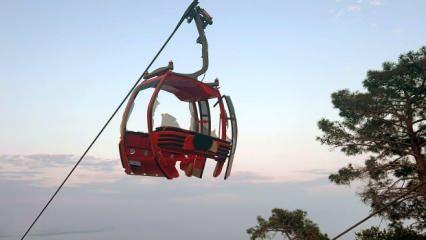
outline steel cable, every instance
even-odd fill
[[[396,203],[398,203],[398,201],[402,199],[411,193],[415,191],[421,187],[426,184],[426,181],[424,181],[422,182],[411,189],[397,198],[392,201],[381,208],[375,211],[366,217],[350,227],[335,237],[330,240],[335,240],[339,238],[355,228],[372,217],[388,208],[390,206]]]
[[[172,32],[161,47],[154,57],[129,91],[121,102],[116,108],[112,114],[95,137],[90,144],[83,153],[79,159],[56,190],[31,224],[27,229],[21,238],[21,240],[25,239],[25,238],[34,225],[38,220],[55,197],[67,181],[77,167],[81,162],[97,140],[106,128],[130,95],[143,78],[144,74],[148,72],[149,69],[169,42],[179,28],[190,12],[198,4],[198,0],[194,0],[188,7]]]

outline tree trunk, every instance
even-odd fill
[[[410,104],[407,104],[406,109],[407,107],[407,117],[406,122],[407,132],[409,136],[412,152],[416,162],[417,171],[419,179],[421,182],[426,181],[426,160],[421,151],[422,150],[421,145],[418,140],[416,133],[414,132],[413,125],[413,116],[412,114],[413,112]],[[426,197],[426,185],[424,185],[419,190],[422,195]]]
[[[293,240],[287,232],[284,232],[287,237],[289,240]]]
[[[419,176],[419,180],[422,182],[426,182],[426,161],[423,155],[422,154],[418,154],[415,158],[417,167],[417,171]],[[422,194],[426,197],[426,185],[424,185],[420,190]]]

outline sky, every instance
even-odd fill
[[[315,124],[322,118],[338,119],[338,114],[331,104],[330,94],[338,89],[362,90],[362,81],[369,69],[379,69],[384,61],[396,61],[399,55],[425,45],[426,33],[424,11],[426,2],[420,0],[404,1],[379,0],[267,1],[218,0],[199,3],[214,17],[214,23],[205,30],[209,41],[210,65],[205,80],[220,79],[222,93],[230,95],[235,105],[239,128],[238,146],[232,176],[227,182],[207,176],[213,172],[213,162],[207,166],[206,179],[180,178],[174,181],[125,176],[118,158],[119,127],[122,111],[116,116],[67,185],[36,226],[30,239],[103,239],[129,238],[162,239],[174,236],[187,239],[247,239],[245,229],[255,224],[257,215],[267,216],[271,208],[304,209],[323,231],[333,235],[369,213],[356,194],[360,186],[344,187],[329,183],[326,176],[350,162],[361,164],[365,157],[348,157],[339,152],[320,145],[315,139],[320,133]],[[27,226],[78,157],[82,153],[144,69],[173,28],[190,1],[113,1],[103,0],[63,2],[57,1],[4,1],[0,2],[0,175],[0,239],[15,239]],[[189,72],[201,66],[199,46],[195,44],[196,33],[193,25],[184,24],[151,69],[162,66],[172,59],[177,72]],[[379,224],[378,218],[367,224]]]

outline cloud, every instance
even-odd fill
[[[40,231],[32,233],[29,233],[28,236],[42,237],[61,236],[69,235],[84,234],[84,235],[88,234],[92,234],[104,232],[113,230],[113,228],[108,229],[104,228],[106,229],[84,229],[80,230],[64,231]],[[20,235],[6,234],[2,234],[4,235],[0,235],[0,239],[3,238],[16,238],[21,237]]]
[[[362,2],[358,2],[358,1],[352,4],[347,5],[341,8],[339,9],[341,10],[335,11],[336,10],[331,11],[332,15],[333,13],[336,18],[339,18],[347,14],[347,13],[351,13],[360,12],[362,8],[361,6]]]
[[[358,4],[351,4],[353,5],[348,5],[346,9],[347,9],[348,12],[359,12],[361,10],[361,6]]]
[[[392,29],[392,31],[393,33],[398,35],[402,33],[402,29],[400,28],[396,28]]]
[[[361,0],[353,0],[351,1],[347,1],[345,2],[341,1],[337,1],[335,2],[341,6],[336,10],[336,9],[330,11],[330,13],[334,15],[337,19],[349,13],[354,13],[361,12],[362,8],[367,8],[369,5],[377,7],[383,4],[381,0],[369,0],[368,2]]]
[[[379,6],[382,4],[381,0],[370,0],[369,3],[370,5]]]
[[[65,154],[34,154],[30,155],[0,155],[0,161],[2,164],[0,170],[0,179],[8,180],[25,181],[30,182],[31,184],[48,187],[57,186],[71,169],[78,159],[76,156]],[[87,156],[75,172],[75,176],[70,179],[69,185],[73,186],[90,183],[105,182],[110,182],[118,180],[123,175],[120,167],[119,160],[104,159]]]
[[[269,176],[264,174],[260,174],[255,172],[245,171],[238,171],[232,174],[230,181],[234,182],[243,183],[292,183],[312,181],[321,178],[326,178],[330,173],[336,171],[332,169],[307,169],[305,170],[295,170],[289,171],[283,170],[279,176],[273,175],[275,176]]]
[[[0,180],[24,181],[32,185],[47,187],[57,187],[78,160],[77,156],[66,154],[33,154],[31,155],[0,155],[0,162],[2,163],[0,169]],[[128,176],[123,172],[120,160],[116,159],[109,159],[87,156],[81,163],[75,171],[67,183],[67,186],[76,186],[88,184],[97,184],[117,182],[122,180],[133,181],[140,185],[153,185],[162,183],[169,180],[161,178],[156,178]],[[235,169],[232,173],[230,178],[227,182],[243,184],[275,183],[294,182],[304,182],[314,180],[323,177],[331,171],[324,169],[316,169],[297,171],[280,171],[279,174],[270,175],[253,171],[239,171]],[[213,169],[206,169],[203,179],[194,178],[187,178],[182,173],[180,178],[174,181],[184,184],[205,188],[219,185],[223,183],[223,175],[217,178],[212,177],[209,173]],[[103,194],[115,194],[115,192],[105,190]],[[99,189],[96,191],[103,191]]]
[[[243,171],[238,171],[234,173],[233,173],[231,177],[233,182],[246,183],[251,183],[270,182],[274,182],[277,180],[271,177],[259,174],[255,172]]]
[[[337,169],[308,169],[310,170],[299,171],[299,172],[307,174],[317,175],[319,177],[325,177],[329,175],[329,174],[337,171]]]
[[[30,155],[0,155],[0,162],[2,163],[0,169],[0,179],[6,180],[25,181],[33,185],[48,187],[53,187],[58,185],[78,160],[77,156],[66,154],[32,154]],[[87,156],[74,172],[67,185],[76,186],[86,184],[92,184],[114,182],[124,179],[129,176],[124,174],[119,159],[106,159]],[[233,182],[244,183],[276,182],[281,180],[279,180],[253,172],[243,171],[234,171],[231,177]],[[196,181],[192,181],[182,176],[185,179],[179,180],[187,184],[200,185],[204,186],[219,184],[219,181],[206,174],[203,177],[204,182]],[[153,178],[141,177],[142,181],[135,182],[145,185],[149,185],[161,183],[165,179],[159,178]],[[210,182],[206,185],[205,182]]]

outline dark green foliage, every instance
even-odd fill
[[[307,218],[307,213],[301,210],[290,211],[276,208],[271,210],[272,214],[267,221],[260,216],[257,217],[258,225],[254,227],[248,229],[247,232],[252,240],[260,239],[264,239],[271,238],[271,234],[279,233],[283,235],[284,239],[301,240],[328,240],[326,233],[325,235],[321,233],[317,225]]]
[[[350,164],[328,178],[336,184],[348,184],[357,179],[363,179],[366,184],[360,195],[363,201],[368,204],[374,209],[378,209],[420,182],[426,180],[426,46],[415,52],[410,52],[400,57],[397,63],[385,62],[382,70],[369,71],[363,83],[366,92],[352,92],[346,89],[338,91],[332,94],[332,103],[339,112],[340,120],[334,121],[327,119],[321,119],[317,124],[323,135],[317,138],[321,143],[339,149],[348,155],[359,155],[368,156],[364,164]],[[426,228],[426,186],[408,196],[403,203],[391,207],[381,215],[394,222],[408,219],[420,232]]]
[[[413,230],[408,228],[404,228],[402,225],[398,224],[394,226],[391,226],[387,229],[380,230],[378,227],[372,227],[356,233],[356,240],[426,240],[426,235],[417,232]]]
[[[361,176],[361,171],[359,171],[352,166],[352,164],[349,164],[348,167],[340,169],[337,174],[331,174],[329,177],[330,180],[338,184],[348,184],[353,180]]]

